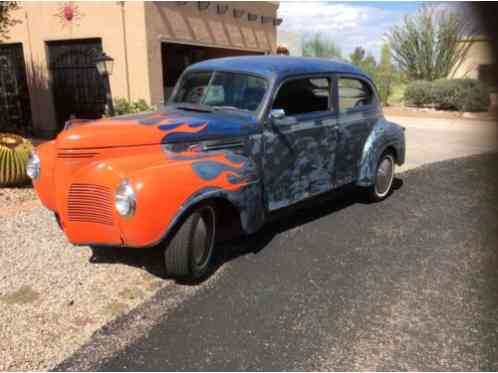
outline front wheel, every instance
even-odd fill
[[[394,178],[395,168],[395,163],[393,153],[387,152],[381,156],[379,161],[377,165],[376,173],[374,185],[368,188],[368,194],[369,200],[373,202],[377,202],[383,200],[391,193]]]
[[[216,216],[214,207],[210,204],[203,204],[195,209],[183,222],[173,237],[169,242],[165,248],[164,257],[167,276],[180,279],[196,280],[201,278],[206,275],[210,267],[212,260],[215,237]]]

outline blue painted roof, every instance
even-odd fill
[[[236,71],[259,74],[269,78],[281,78],[292,75],[299,74],[330,73],[352,73],[359,74],[368,78],[368,76],[355,66],[347,63],[332,59],[305,57],[277,56],[240,56],[206,60],[192,65],[187,70],[219,70]]]

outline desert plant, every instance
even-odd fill
[[[420,107],[428,105],[432,103],[432,86],[431,82],[425,81],[414,81],[409,83],[405,90],[404,95],[404,100],[407,105],[412,106]]]
[[[464,13],[442,8],[434,5],[423,5],[413,16],[406,16],[402,25],[394,26],[387,35],[393,53],[393,57],[402,71],[410,79],[434,81],[433,80],[447,77],[453,67],[462,60],[471,45],[460,42],[472,34],[470,18]]]
[[[134,101],[129,101],[124,98],[118,98],[114,100],[114,109],[115,115],[122,115],[129,114],[146,111],[150,111],[154,109],[153,107],[148,105],[145,100],[141,99]]]
[[[33,146],[27,139],[17,135],[4,133],[0,133],[0,186],[19,186],[27,182],[29,179],[26,173],[26,164]]]

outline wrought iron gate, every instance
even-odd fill
[[[51,73],[52,89],[54,98],[57,122],[60,130],[66,121],[73,115],[78,118],[91,119],[99,118],[105,113],[106,97],[105,87],[103,79],[98,73],[95,63],[95,59],[98,53],[102,52],[101,39],[85,39],[79,40],[48,42],[49,66]]]
[[[31,116],[29,95],[26,78],[26,71],[22,44],[8,44],[0,45],[0,132],[6,131],[24,134],[30,129],[31,123]]]

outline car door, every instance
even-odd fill
[[[335,164],[334,151],[337,141],[337,117],[331,97],[332,78],[326,75],[308,77],[294,77],[283,82],[276,91],[271,107],[274,111],[279,111],[283,115],[279,118],[269,118],[264,127],[263,134],[264,144],[263,165],[265,196],[267,206],[269,210],[281,208],[313,195],[329,190],[332,185]]]
[[[337,147],[335,184],[338,186],[353,182],[358,176],[358,166],[361,159],[363,148],[368,136],[380,114],[380,110],[376,93],[374,88],[367,80],[357,76],[339,75],[336,79],[337,83],[338,113],[338,128],[339,136]]]

